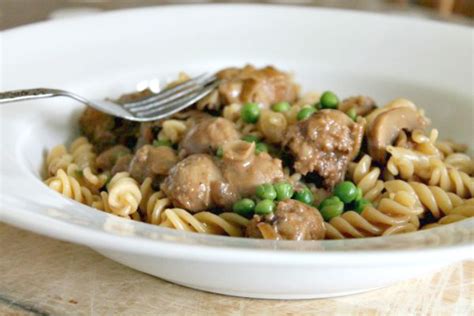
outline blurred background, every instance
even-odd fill
[[[338,8],[387,13],[391,14],[413,16],[462,24],[472,25],[474,14],[474,0],[276,0],[254,1],[224,1],[202,0],[0,0],[0,30],[49,19],[90,14],[94,14],[98,12],[128,8],[162,5],[208,3],[231,3],[240,2],[253,3],[286,4]]]

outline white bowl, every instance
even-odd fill
[[[64,88],[92,97],[114,96],[131,89],[142,79],[169,78],[182,69],[192,74],[250,62],[257,65],[272,64],[295,73],[296,79],[308,90],[334,90],[341,96],[364,94],[372,96],[382,104],[402,95],[424,108],[444,137],[454,137],[473,146],[472,120],[473,100],[472,29],[432,22],[371,14],[281,6],[228,5],[168,7],[121,11],[81,18],[42,23],[2,32],[2,90],[40,86]],[[106,256],[133,268],[179,284],[212,292],[248,297],[296,299],[336,296],[364,291],[431,272],[454,261],[473,256],[473,219],[439,228],[396,236],[355,240],[297,242],[291,241],[270,241],[201,235],[177,231],[122,219],[76,203],[47,188],[41,181],[40,173],[45,151],[55,145],[70,140],[76,130],[77,114],[82,106],[64,99],[1,105],[0,215],[3,221],[45,235],[89,246]]]

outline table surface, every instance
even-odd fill
[[[468,25],[472,25],[472,20],[466,17],[456,15],[442,16],[435,10],[430,9],[414,4],[413,1],[389,0],[354,0],[350,1],[346,0],[0,0],[0,31],[14,27],[45,20],[49,18],[54,18],[112,10],[161,5],[186,4],[223,3],[243,2],[273,4],[288,4],[305,6],[324,7],[367,11],[432,19],[453,23]]]
[[[474,260],[448,266],[438,273],[421,277],[385,288],[362,294],[330,299],[292,301],[245,299],[207,293],[172,284],[152,276],[131,269],[106,258],[85,247],[52,239],[0,223],[0,315],[196,315],[299,315],[304,314],[347,315],[474,315]]]

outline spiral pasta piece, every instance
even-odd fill
[[[455,207],[448,212],[447,215],[459,215],[467,217],[473,217],[474,215],[474,197],[470,199],[466,200],[461,204]]]
[[[437,129],[432,129],[428,136],[425,131],[418,129],[414,129],[411,134],[411,138],[415,145],[414,150],[423,154],[440,157],[441,158],[443,154],[436,146],[436,141],[438,137],[439,133]]]
[[[139,187],[135,180],[131,178],[127,172],[120,172],[113,177],[108,185],[108,202],[111,212],[117,215],[122,216],[129,216],[136,212],[142,197]]]
[[[359,238],[392,234],[416,230],[420,223],[412,218],[418,216],[422,211],[416,207],[416,199],[412,194],[405,192],[400,192],[389,197],[385,197],[381,199],[377,207],[371,206],[367,206],[360,214],[354,211],[348,211],[336,217],[325,223],[326,229],[326,238],[330,239]]]
[[[56,176],[48,178],[45,182],[50,188],[58,192],[67,197],[79,202],[89,205],[91,205],[93,201],[93,197],[92,194],[86,187],[82,186],[76,178],[67,174],[63,169],[58,169]]]
[[[87,188],[95,194],[98,194],[100,188],[102,188],[107,181],[108,177],[105,173],[100,175],[96,175],[92,173],[89,167],[83,170],[81,170],[77,164],[72,163],[67,166],[66,171],[69,176],[73,177],[83,186]]]
[[[428,181],[429,185],[434,186],[439,186],[444,190],[449,192],[453,192],[463,198],[469,198],[474,196],[474,178],[470,177],[467,173],[461,171],[447,165],[443,162],[439,160],[434,162],[432,171]]]
[[[139,207],[139,210],[143,213],[141,214],[146,214],[146,209],[147,203],[151,195],[155,193],[155,192],[152,187],[152,178],[148,177],[147,176],[140,186],[140,190],[142,197]]]
[[[402,223],[404,224],[400,224],[392,226],[383,232],[382,236],[394,235],[397,234],[412,232],[414,232],[418,230],[418,228],[415,224],[411,223]]]
[[[379,177],[381,172],[379,168],[375,167],[371,169],[372,161],[371,156],[364,155],[359,162],[355,163],[351,163],[349,167],[349,176],[354,182],[362,191],[365,199],[372,201],[376,200],[381,194],[384,188],[383,181],[379,180]]]
[[[418,182],[411,181],[407,182],[400,180],[385,181],[385,186],[388,192],[392,193],[403,192],[409,192],[417,196],[419,206],[421,205],[430,211],[435,218],[438,218],[444,214],[446,214],[455,207],[463,203],[463,199],[451,192],[446,192],[439,187],[431,186]]]
[[[427,229],[437,227],[448,224],[457,222],[469,218],[474,217],[474,198],[466,200],[461,204],[455,207],[448,212],[447,215],[438,220],[436,223],[432,223],[424,226],[423,229]]]
[[[91,145],[86,137],[78,137],[71,143],[70,147],[70,151],[73,158],[73,162],[77,164],[81,170],[82,170],[88,167],[94,170],[95,168],[95,161],[96,155],[94,152],[92,143]]]
[[[140,186],[140,191],[142,195],[142,199],[139,206],[139,210],[141,214],[145,221],[149,223],[158,225],[161,221],[161,216],[164,210],[173,206],[170,201],[162,191],[155,192],[152,187],[152,178],[147,177]]]
[[[104,211],[104,212],[113,214],[113,210],[110,207],[108,200],[109,196],[107,192],[103,191],[99,193],[101,194],[100,195],[94,196],[93,201],[90,206],[99,210]],[[137,212],[135,212],[130,215],[121,216],[121,217],[130,219],[138,221],[142,221],[141,215]]]
[[[466,154],[462,153],[453,153],[445,157],[444,162],[447,165],[467,174],[470,176],[474,175],[474,161],[471,157]]]
[[[164,211],[161,220],[160,226],[172,228],[179,230],[209,234],[217,234],[221,235],[223,234],[235,237],[242,237],[244,228],[249,224],[247,219],[235,213],[224,213],[217,215],[210,212],[200,212],[193,215],[184,209],[176,208],[169,208]]]
[[[410,149],[400,147],[388,146],[387,150],[391,155],[387,163],[387,169],[392,175],[397,176],[404,180],[413,180],[417,178],[426,178],[430,176],[433,164],[433,160],[440,158],[434,155],[430,155]]]
[[[70,151],[73,158],[73,161],[78,167],[84,180],[83,185],[87,186],[91,191],[96,192],[105,185],[108,179],[108,175],[106,173],[100,174],[96,174],[96,168],[95,163],[96,155],[94,151],[93,146],[85,137],[77,137],[72,143],[70,147]]]
[[[109,205],[108,200],[108,194],[106,191],[102,191],[98,196],[99,198],[92,202],[90,206],[97,209],[108,213],[112,213],[112,211]]]
[[[64,145],[59,145],[52,148],[49,152],[46,158],[46,167],[48,175],[52,176],[56,175],[57,171],[60,169],[66,170],[67,166],[73,161],[73,157],[69,153]]]
[[[443,141],[436,141],[435,146],[446,156],[447,156],[454,153],[463,153],[467,151],[467,146],[463,144],[460,144],[450,140],[447,140]]]
[[[48,173],[50,176],[55,175],[58,169],[61,169],[65,171],[73,165],[78,174],[72,175],[80,182],[82,186],[86,186],[90,190],[97,193],[100,188],[104,186],[108,178],[108,174],[96,174],[95,162],[96,156],[93,147],[85,137],[78,137],[72,142],[69,153],[64,145],[55,146],[49,153],[46,160]],[[70,170],[67,174],[71,175]]]
[[[98,174],[93,173],[93,172],[90,167],[86,167],[86,168],[82,170],[82,175],[86,182],[86,185],[92,190],[98,190],[104,186],[110,176],[106,173]]]
[[[171,143],[175,144],[180,142],[184,135],[187,129],[187,126],[185,122],[180,120],[172,119],[168,119],[170,120],[165,120],[162,124],[162,128],[158,135],[158,139],[163,139],[171,141]]]

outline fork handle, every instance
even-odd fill
[[[52,97],[59,96],[64,96],[69,94],[66,91],[57,89],[39,88],[33,88],[33,89],[11,90],[13,91],[0,92],[0,104],[5,103],[15,102],[34,99],[39,99]]]

